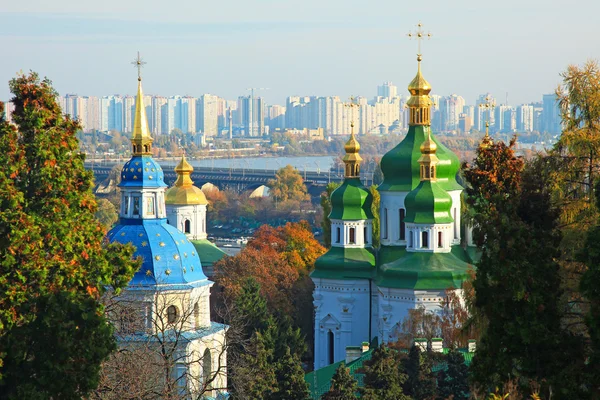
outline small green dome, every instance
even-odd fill
[[[346,178],[341,186],[334,191],[331,196],[332,211],[329,215],[329,219],[354,220],[358,220],[373,219],[373,215],[371,209],[373,198],[369,190],[363,186],[359,178]]]
[[[420,183],[420,176],[418,160],[421,155],[420,148],[421,144],[427,139],[430,128],[429,126],[416,125],[418,126],[410,126],[406,137],[395,147],[384,155],[381,161],[381,168],[384,176],[384,180],[377,190],[382,191],[411,191]],[[437,146],[436,154],[439,160],[437,167],[437,182],[440,187],[446,191],[459,190],[463,189],[461,185],[456,181],[456,176],[460,168],[460,162],[458,158],[454,153],[441,143],[432,134],[431,138]]]
[[[452,205],[452,199],[450,195],[435,182],[424,180],[417,187],[406,196],[405,203],[407,213],[406,218],[406,222],[420,224],[444,224],[454,222],[450,212]]]

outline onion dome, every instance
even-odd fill
[[[151,187],[155,188],[160,187],[167,187],[164,181],[164,174],[162,169],[158,163],[150,156],[141,155],[139,156],[133,156],[123,167],[121,174],[121,181],[118,187]]]
[[[132,245],[136,247],[134,257],[142,257],[142,266],[135,274],[129,284],[130,289],[140,286],[162,286],[166,289],[191,288],[209,283],[203,272],[197,250],[182,232],[167,224],[165,219],[155,219],[151,220],[139,220],[137,224],[120,224],[114,227],[107,235],[109,241]]]
[[[350,139],[345,146],[346,154],[343,159],[345,166],[345,179],[341,186],[334,191],[331,196],[332,211],[329,216],[330,219],[357,220],[372,219],[373,215],[371,209],[373,198],[369,190],[365,188],[360,180],[360,163],[362,159],[359,154],[360,146],[354,135],[352,123],[352,131]]]
[[[207,200],[202,190],[195,186],[194,186],[190,176],[193,171],[193,168],[186,160],[184,155],[179,164],[176,166],[175,171],[177,173],[178,177],[173,187],[167,190],[165,197],[165,203],[171,205],[204,205],[208,204]]]

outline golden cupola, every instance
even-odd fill
[[[419,53],[417,57],[418,65],[418,71],[416,76],[410,83],[408,87],[411,96],[407,102],[407,105],[409,109],[409,125],[431,125],[431,120],[430,109],[432,104],[429,95],[431,91],[431,86],[423,76],[421,69],[422,56]]]
[[[194,186],[190,176],[193,171],[193,167],[186,161],[185,156],[182,156],[180,163],[176,166],[175,171],[178,176],[174,186],[167,190],[165,196],[165,203],[172,205],[207,205],[208,203],[206,198],[202,190],[195,186]]]
[[[420,180],[422,181],[426,180],[437,181],[437,175],[436,168],[439,161],[438,157],[436,156],[437,146],[435,142],[431,138],[430,131],[426,140],[421,144],[420,149],[421,155],[418,161],[420,168]]]
[[[363,158],[359,155],[360,147],[360,143],[356,140],[354,132],[354,124],[352,121],[351,126],[351,136],[349,140],[344,147],[346,153],[343,159],[345,166],[345,178],[355,178],[360,176],[360,164]]]

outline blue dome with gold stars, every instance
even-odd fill
[[[149,155],[134,155],[124,166],[121,173],[121,182],[119,186],[122,187],[167,187],[164,181],[164,174],[162,169],[158,163]]]
[[[129,284],[129,288],[153,286],[157,288],[172,289],[176,288],[181,289],[205,285],[209,283],[202,270],[200,259],[194,246],[182,232],[167,224],[165,219],[148,219],[140,220],[122,219],[119,224],[109,231],[107,237],[110,242],[117,242],[125,244],[131,244],[136,247],[135,257],[140,256],[142,260],[142,267],[136,273]]]

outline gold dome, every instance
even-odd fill
[[[175,169],[178,176],[174,186],[167,190],[165,194],[165,203],[173,205],[206,205],[208,202],[202,190],[193,185],[190,175],[193,171],[193,168],[186,160],[184,155],[182,159]]]
[[[346,153],[349,154],[354,154],[358,153],[360,149],[360,145],[358,141],[356,139],[353,130],[353,125],[352,127],[352,131],[351,136],[349,140],[345,145],[344,148]]]
[[[424,77],[421,71],[421,63],[422,57],[419,55],[417,59],[418,61],[418,70],[417,75],[413,79],[408,86],[408,89],[412,96],[428,95],[431,90],[431,86],[427,80]]]
[[[437,146],[434,141],[433,142],[429,136],[428,139],[423,142],[420,147],[420,150],[422,154],[435,154],[437,149]]]

